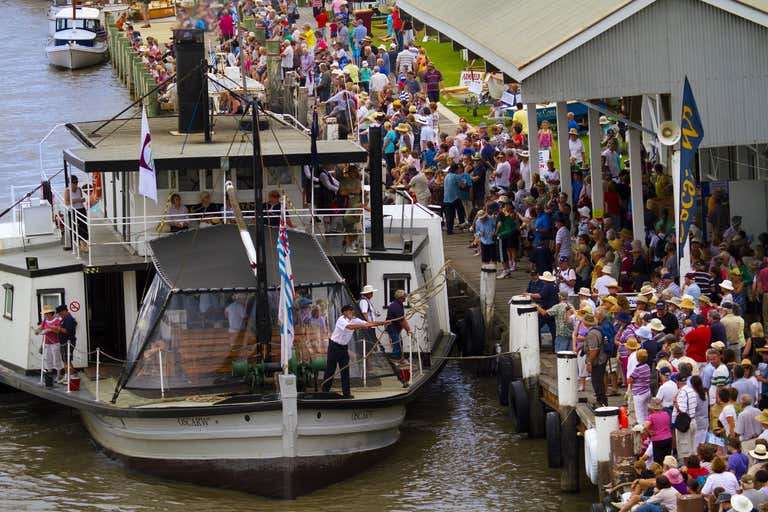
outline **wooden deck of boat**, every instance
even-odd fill
[[[467,247],[472,238],[472,234],[467,232],[457,232],[453,235],[444,235],[444,257],[449,260],[458,277],[465,282],[469,291],[479,297],[480,281],[480,258],[473,256],[473,250]],[[504,336],[508,335],[509,327],[509,309],[508,302],[511,297],[525,291],[529,280],[530,263],[527,258],[521,258],[518,264],[518,270],[512,273],[511,277],[496,281],[495,312],[494,318]],[[541,370],[540,381],[543,401],[551,408],[557,410],[559,406],[557,398],[557,358],[553,353],[549,336],[543,334],[544,345],[541,351]],[[588,380],[585,392],[578,393],[580,401],[577,411],[585,428],[592,428],[594,424],[594,414],[588,404],[594,402],[594,394]],[[620,406],[623,397],[608,397],[609,405]],[[506,345],[506,339],[503,339],[502,346]]]

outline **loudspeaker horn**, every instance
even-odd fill
[[[672,121],[664,121],[659,126],[657,136],[661,144],[668,146],[673,146],[680,140],[681,132],[679,125],[678,125]]]

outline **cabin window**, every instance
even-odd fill
[[[54,309],[60,305],[64,304],[64,289],[37,289],[38,314],[41,319],[40,311],[42,311],[43,307],[47,305],[53,307]]]
[[[281,166],[279,167],[270,167],[266,169],[267,186],[273,186],[291,184],[293,181],[293,167]]]
[[[201,190],[200,185],[200,172],[196,169],[178,170],[178,190],[181,192],[197,192]]]
[[[157,188],[163,190],[167,190],[173,187],[170,186],[171,180],[171,175],[176,171],[168,171],[164,172],[156,172],[157,184]]]
[[[252,173],[251,169],[245,168],[238,168],[234,170],[236,174],[236,181],[238,190],[252,190],[254,187],[253,173]]]
[[[394,298],[395,292],[399,289],[405,290],[407,294],[410,293],[410,281],[411,277],[410,274],[384,274],[383,277],[384,281],[385,303],[385,308]],[[408,306],[407,302],[403,305]]]
[[[209,190],[213,189],[214,185],[214,172],[211,170],[204,170],[205,190]]]
[[[4,302],[3,317],[9,320],[12,320],[14,293],[14,289],[13,285],[5,283],[7,284],[3,284],[4,294]]]

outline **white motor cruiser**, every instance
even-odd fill
[[[100,10],[93,8],[79,7],[74,4],[71,9],[65,8],[58,11],[55,16],[56,30],[46,49],[46,54],[51,65],[72,70],[93,66],[103,63],[108,58],[108,45],[105,32],[100,19]]]

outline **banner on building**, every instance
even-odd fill
[[[686,76],[684,84],[681,123],[680,177],[679,194],[680,215],[678,229],[678,246],[681,253],[687,242],[690,228],[696,209],[696,185],[692,168],[695,154],[703,138],[704,133],[702,124],[690,85]]]

